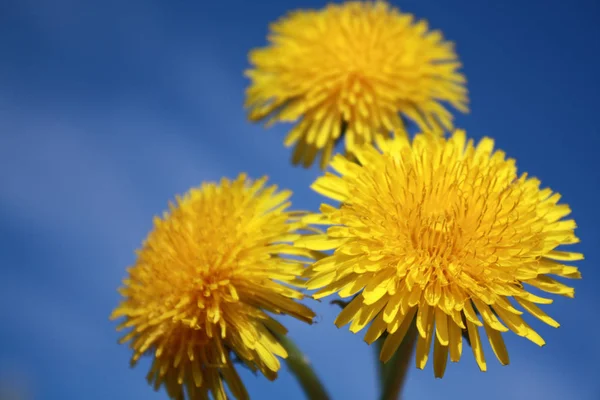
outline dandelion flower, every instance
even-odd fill
[[[486,137],[475,146],[462,131],[457,131],[448,139],[419,133],[412,142],[403,137],[379,143],[380,151],[369,145],[355,152],[361,166],[337,155],[330,164],[338,174],[328,173],[313,184],[314,191],[341,202],[339,208],[323,204],[320,213],[307,217],[307,221],[329,225],[326,234],[306,236],[296,244],[315,250],[336,249],[331,255],[316,262],[306,271],[309,278],[307,289],[320,289],[313,295],[318,299],[336,292],[343,298],[355,296],[340,313],[335,321],[338,328],[350,322],[350,330],[356,333],[370,324],[364,339],[369,344],[388,332],[379,357],[385,362],[391,358],[414,320],[419,333],[416,352],[416,364],[421,370],[427,364],[432,340],[434,372],[437,377],[443,377],[449,353],[450,361],[459,362],[462,350],[462,329],[467,332],[475,358],[481,370],[487,370],[479,328],[483,327],[494,353],[504,366],[510,361],[501,333],[509,330],[541,346],[546,342],[525,322],[525,312],[554,327],[560,326],[536,304],[552,304],[552,299],[534,294],[531,290],[572,297],[575,290],[552,277],[581,278],[578,269],[565,263],[582,259],[582,254],[558,250],[558,246],[577,243],[574,220],[564,219],[571,211],[568,205],[559,203],[560,195],[540,186],[540,181],[525,174],[518,176],[514,160],[505,158],[503,151],[493,151],[494,142]]]
[[[246,106],[249,110],[249,118],[254,121],[268,119],[267,126],[277,121],[297,122],[285,140],[285,146],[296,145],[292,160],[294,164],[302,163],[307,167],[312,164],[317,154],[321,153],[321,167],[325,168],[337,140],[345,133],[345,147],[350,154],[359,144],[372,142],[377,136],[389,136],[390,132],[405,133],[405,126],[401,115],[415,121],[423,130],[451,129],[453,116],[446,108],[446,102],[462,112],[467,112],[467,95],[464,76],[459,71],[460,65],[452,43],[445,41],[439,31],[429,31],[426,21],[415,22],[411,14],[405,14],[383,2],[353,2],[332,4],[321,10],[302,10],[294,12],[272,24],[268,46],[251,51],[249,57],[252,68],[246,73],[252,82],[247,90]]]
[[[112,314],[112,318],[125,317],[119,328],[132,328],[120,343],[129,342],[133,351],[132,366],[145,353],[155,356],[147,379],[158,390],[163,384],[171,398],[184,399],[186,391],[188,399],[207,399],[211,392],[214,399],[226,399],[225,382],[236,399],[247,399],[248,395],[234,366],[235,359],[273,380],[281,366],[278,357],[287,357],[287,353],[273,333],[285,334],[287,330],[267,313],[287,314],[311,324],[314,314],[310,309],[297,302],[303,295],[295,288],[303,283],[298,277],[304,269],[303,259],[311,256],[312,252],[294,247],[290,241],[295,239],[304,226],[298,213],[288,211],[290,191],[277,191],[276,185],[264,189],[266,178],[251,182],[242,174],[235,181],[223,179],[220,185],[208,183],[192,190],[177,200],[163,216],[154,220],[154,228],[145,241],[134,266],[128,270],[129,275],[120,291],[125,298]]]

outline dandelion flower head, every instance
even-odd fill
[[[420,134],[411,141],[404,136],[379,143],[380,150],[368,145],[355,152],[360,164],[352,162],[339,155],[330,164],[336,173],[327,173],[313,184],[314,191],[342,203],[339,207],[323,204],[320,213],[309,217],[313,223],[331,225],[324,234],[304,237],[297,244],[316,250],[335,249],[331,255],[316,262],[307,270],[309,290],[318,289],[313,296],[319,298],[335,293],[344,298],[354,297],[335,319],[339,328],[349,322],[351,332],[358,332],[370,324],[364,339],[370,344],[386,333],[380,357],[383,362],[390,360],[413,322],[418,330],[416,362],[418,368],[425,368],[433,341],[433,363],[435,375],[442,378],[448,358],[455,363],[461,358],[464,331],[470,341],[474,356],[481,370],[487,369],[479,327],[483,329],[494,353],[502,364],[509,364],[509,357],[501,333],[511,331],[541,346],[546,342],[525,321],[526,313],[554,327],[560,325],[538,306],[554,302],[546,294],[574,297],[574,289],[555,278],[581,278],[578,269],[567,263],[584,258],[581,254],[557,249],[561,245],[577,243],[574,221],[565,217],[570,214],[569,205],[558,203],[561,196],[550,189],[540,187],[540,181],[525,174],[518,176],[515,161],[507,158],[502,151],[494,151],[494,142],[486,137],[476,145],[461,131],[457,131],[449,138]]]
[[[280,367],[279,357],[286,357],[287,353],[273,333],[285,334],[287,330],[268,313],[286,314],[311,324],[314,315],[312,311],[298,302],[303,296],[296,288],[303,283],[298,277],[303,271],[306,260],[312,252],[294,247],[291,243],[304,227],[299,214],[288,211],[290,191],[277,191],[277,186],[265,187],[266,178],[251,182],[243,173],[234,181],[223,179],[220,184],[206,183],[179,198],[161,218],[155,217],[154,228],[145,241],[120,291],[124,299],[112,314],[112,318],[125,317],[118,329],[131,329],[120,342],[129,342],[133,351],[132,366],[146,353],[154,357],[147,379],[157,390],[164,385],[170,398],[207,399],[211,392],[214,399],[226,399],[225,383],[236,399],[247,399],[248,395],[235,368],[235,360],[271,379],[275,378]]]
[[[463,112],[467,112],[467,94],[464,75],[458,71],[461,66],[452,43],[445,41],[440,31],[429,31],[427,22],[423,20],[416,22],[411,14],[406,14],[382,1],[374,2],[351,1],[340,4],[331,4],[321,10],[301,10],[292,13],[272,24],[268,46],[251,51],[249,56],[252,67],[246,74],[252,82],[247,90],[246,105],[249,109],[249,118],[254,121],[268,119],[268,125],[278,121],[296,123],[285,140],[286,147],[296,144],[292,162],[311,166],[317,154],[321,154],[321,167],[324,168],[330,159],[336,141],[345,135],[345,148],[350,152],[363,143],[370,143],[378,136],[389,136],[390,132],[404,133],[406,129],[402,116],[415,122],[424,130],[440,132],[444,129],[452,129],[453,117],[446,107],[448,104]]]

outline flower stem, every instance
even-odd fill
[[[386,364],[378,362],[382,389],[381,396],[381,400],[396,400],[400,399],[404,383],[408,374],[409,367],[415,347],[418,332],[414,323],[410,328],[402,342],[393,357]],[[383,336],[376,342],[377,356],[378,357],[384,342]]]
[[[330,398],[311,365],[308,359],[296,345],[288,336],[272,332],[276,337],[288,353],[288,356],[285,360],[289,369],[298,381],[308,399],[313,400],[329,400]]]

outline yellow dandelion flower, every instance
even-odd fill
[[[207,399],[211,391],[214,399],[226,399],[225,382],[236,399],[247,399],[248,395],[232,362],[237,359],[271,379],[275,378],[280,367],[279,357],[287,358],[287,353],[273,333],[285,334],[287,330],[267,313],[288,314],[311,324],[314,314],[310,309],[296,301],[304,296],[294,288],[303,285],[298,277],[304,270],[304,259],[311,256],[311,252],[294,246],[290,241],[296,239],[304,226],[298,213],[287,211],[291,191],[277,191],[276,185],[264,188],[266,177],[251,183],[243,174],[233,181],[223,179],[220,184],[206,183],[178,199],[161,218],[155,217],[154,226],[139,252],[135,265],[128,270],[129,275],[120,291],[125,298],[112,314],[112,318],[125,317],[119,329],[132,328],[120,343],[129,342],[133,350],[132,365],[145,353],[153,354],[154,360],[147,378],[157,391],[163,384],[171,398]]]
[[[370,324],[364,339],[369,344],[388,332],[379,357],[385,362],[391,358],[414,320],[419,333],[416,352],[417,368],[425,368],[433,340],[434,373],[438,377],[443,377],[449,353],[451,362],[459,361],[462,350],[462,329],[467,332],[476,361],[483,372],[487,369],[478,327],[483,327],[494,353],[502,364],[509,364],[509,358],[501,333],[509,330],[541,346],[546,342],[523,320],[524,311],[554,327],[560,325],[535,304],[550,304],[553,300],[533,294],[530,289],[571,297],[575,290],[552,277],[581,278],[578,269],[565,263],[582,259],[582,254],[557,250],[558,246],[577,243],[574,221],[562,219],[570,213],[569,205],[559,203],[560,195],[540,186],[540,181],[525,174],[518,176],[514,160],[505,158],[503,151],[493,151],[494,142],[487,137],[475,145],[457,130],[449,139],[420,134],[411,142],[405,137],[378,143],[381,151],[369,145],[355,152],[361,166],[337,155],[330,164],[338,174],[328,173],[314,182],[313,190],[342,203],[339,208],[323,204],[319,214],[308,217],[305,221],[329,225],[326,234],[306,236],[297,241],[298,245],[317,250],[335,249],[333,254],[316,262],[307,271],[307,289],[320,289],[313,296],[318,299],[336,292],[343,298],[355,296],[340,313],[335,321],[338,328],[351,322],[350,330],[356,333]]]
[[[249,118],[255,122],[269,117],[268,126],[276,121],[293,122],[298,121],[285,140],[286,147],[296,144],[293,160],[294,165],[302,162],[307,167],[313,163],[317,153],[321,153],[321,167],[325,168],[337,140],[345,133],[345,148],[351,153],[358,144],[370,143],[378,136],[389,136],[390,132],[403,133],[405,128],[401,115],[410,118],[424,130],[451,129],[453,117],[443,103],[448,103],[463,112],[467,112],[467,93],[464,76],[458,72],[460,65],[452,43],[445,41],[439,31],[429,31],[426,21],[415,22],[412,15],[403,13],[383,2],[354,2],[332,4],[319,11],[295,11],[272,25],[268,46],[251,51],[249,56],[252,67],[246,74],[252,80],[247,92],[246,106],[250,111]]]

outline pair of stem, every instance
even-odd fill
[[[379,353],[383,344],[385,337],[380,338],[375,344],[381,387],[381,400],[398,400],[400,398],[412,358],[418,333],[415,326],[412,326],[391,360],[384,364],[379,361]],[[286,361],[287,366],[298,381],[308,400],[330,400],[331,398],[312,367],[308,359],[288,336],[277,334],[277,338],[288,353]]]

